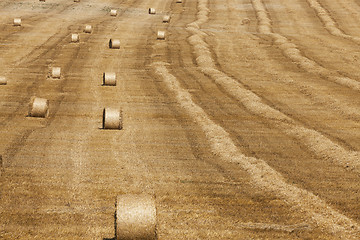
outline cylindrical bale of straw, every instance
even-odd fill
[[[113,9],[110,11],[110,16],[117,16],[117,10]]]
[[[170,15],[164,15],[163,18],[162,22],[163,20],[163,23],[169,23],[170,21]]]
[[[176,0],[176,3],[182,3],[182,0]]]
[[[74,2],[80,2],[80,0],[74,0]]]
[[[0,85],[6,85],[7,83],[7,79],[4,77],[0,77]]]
[[[61,68],[59,67],[53,67],[52,70],[51,74],[52,78],[60,78],[61,76]]]
[[[16,26],[21,26],[21,18],[14,18],[13,25]]]
[[[150,13],[148,14],[156,14],[156,10],[153,8],[149,8],[148,12]]]
[[[72,34],[71,37],[71,42],[79,42],[79,34]]]
[[[45,0],[38,0],[41,2],[45,2]]]
[[[116,230],[116,240],[135,239],[139,239],[154,240],[157,238],[156,229],[156,211],[155,200],[154,196],[149,195],[145,194],[126,194],[117,196],[116,207],[116,222],[115,226]]]
[[[92,26],[90,25],[86,25],[84,29],[84,32],[87,33],[91,33],[92,31]]]
[[[162,40],[166,39],[165,38],[165,32],[163,31],[158,31],[157,34],[157,39]]]
[[[103,75],[103,85],[106,86],[116,86],[116,73],[114,72],[104,72]]]
[[[250,23],[250,19],[248,18],[244,18],[242,21],[242,25],[245,25]]]
[[[103,113],[103,129],[122,129],[122,123],[121,114],[119,110],[111,108],[104,108]]]
[[[110,39],[109,42],[109,48],[115,49],[119,49],[120,47],[120,40],[116,39]]]
[[[29,106],[29,110],[28,115],[32,117],[38,117],[45,118],[47,117],[49,113],[48,108],[49,110],[49,101],[46,99],[33,96],[30,101]]]

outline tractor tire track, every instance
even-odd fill
[[[167,64],[163,62],[155,62],[152,65],[156,73],[163,78],[169,89],[175,93],[177,101],[182,107],[194,120],[199,125],[206,135],[206,137],[211,146],[213,154],[220,157],[224,161],[229,161],[236,164],[247,172],[256,187],[276,194],[293,206],[297,211],[301,211],[314,221],[325,231],[338,236],[341,239],[356,239],[359,233],[360,227],[352,220],[332,209],[323,201],[311,193],[291,185],[287,183],[282,176],[268,165],[263,160],[245,156],[239,150],[232,141],[227,132],[221,127],[213,122],[207,115],[204,110],[192,101],[191,94],[182,88],[177,79],[167,71]]]
[[[360,44],[360,37],[349,35],[345,33],[340,28],[327,9],[317,0],[306,0],[309,5],[316,13],[318,17],[322,22],[325,29],[332,35],[353,41],[355,43]],[[349,12],[354,14],[354,11],[350,10],[351,8],[347,7],[346,8],[347,4],[341,3],[342,7],[345,7]]]
[[[193,46],[197,64],[203,73],[213,79],[216,83],[224,88],[228,93],[234,97],[246,108],[254,114],[262,117],[268,120],[271,124],[302,143],[315,154],[323,159],[353,171],[360,173],[360,154],[356,151],[348,150],[316,131],[303,126],[281,112],[263,103],[262,99],[251,91],[246,89],[243,85],[236,80],[219,71],[215,65],[209,46],[204,40],[206,34],[199,27],[208,20],[209,9],[207,7],[207,1],[200,1],[198,7],[199,11],[195,22],[188,24],[186,29],[192,34],[188,39],[189,43]],[[270,28],[271,27],[269,18],[265,18],[266,14],[262,2],[254,0],[253,5],[257,11],[258,17],[261,16],[259,29],[265,30],[268,34],[272,34]],[[279,35],[283,41],[287,39]]]
[[[286,185],[279,173],[270,167],[262,160],[244,156],[238,149],[232,141],[227,132],[221,127],[215,124],[199,106],[192,101],[191,94],[182,88],[176,78],[167,69],[167,64],[163,62],[155,62],[152,65],[156,73],[163,78],[169,89],[173,91],[176,95],[178,102],[203,130],[206,134],[207,138],[211,145],[214,154],[221,157],[224,161],[238,162],[251,176],[257,186],[268,188],[274,187],[271,191],[277,192],[283,197],[300,208],[307,213],[308,216],[317,222],[317,224],[327,231],[336,234],[343,239],[355,239],[359,231],[358,226],[353,225],[349,229],[347,221],[354,221],[333,210],[318,198],[310,193],[292,186]],[[200,26],[207,21],[208,10],[207,7],[207,1],[199,1],[198,8],[199,9],[196,21],[188,25],[187,30],[193,34],[189,39],[189,43],[193,45],[196,58],[196,61],[203,73],[214,79],[227,78],[227,83],[232,80],[224,74],[217,70],[212,60],[210,50],[202,38],[205,34],[200,30]],[[306,135],[310,132],[314,135],[311,129],[298,128],[292,120],[286,116],[282,116],[275,110],[269,112],[267,106],[257,106],[261,104],[259,99],[253,98],[251,92],[246,92],[242,89],[243,94],[247,93],[251,100],[247,99],[242,103],[248,107],[252,106],[258,111],[257,115],[265,112],[265,118],[277,121],[285,125],[290,125],[285,129],[292,129],[296,128],[296,132],[290,133],[292,137],[302,132]],[[260,181],[271,181],[274,180],[280,185],[275,186],[269,183],[264,184]],[[252,168],[250,165],[255,162],[261,166],[257,169]],[[228,91],[231,89],[224,84],[220,84]],[[289,197],[301,195],[302,199]],[[260,173],[259,169],[268,173]],[[239,94],[232,94],[238,98]],[[313,138],[313,136],[306,136],[308,138]],[[319,148],[314,151],[320,152]],[[301,140],[301,136],[296,138]],[[331,220],[327,219],[330,215]]]

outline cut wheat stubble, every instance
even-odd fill
[[[315,224],[325,231],[338,236],[343,236],[343,239],[356,239],[356,233],[360,231],[360,228],[356,222],[333,209],[318,197],[304,189],[299,188],[287,182],[282,175],[261,159],[245,156],[241,151],[234,143],[229,135],[223,128],[212,121],[200,106],[194,103],[190,93],[181,87],[179,81],[166,69],[166,63],[161,62],[157,62],[152,64],[158,76],[163,78],[169,89],[176,94],[176,99],[180,105],[186,112],[200,127],[205,134],[214,155],[220,157],[223,161],[233,163],[248,173],[254,187],[261,189],[265,191],[274,193],[280,198],[287,202],[293,209],[306,215],[311,224]]]
[[[327,141],[328,139],[315,131],[309,131],[313,136],[304,138],[303,134],[297,135],[304,129],[292,119],[275,109],[263,103],[260,97],[245,88],[237,81],[217,69],[213,59],[208,45],[204,39],[207,35],[201,30],[200,26],[208,21],[208,15],[211,11],[207,8],[209,0],[199,0],[197,17],[196,21],[188,24],[187,29],[192,35],[188,40],[193,47],[197,63],[202,72],[213,79],[222,86],[232,95],[242,102],[246,108],[259,115],[273,121],[274,125],[282,128],[287,125],[297,129],[295,133],[287,131],[287,133],[300,139],[307,145],[312,145],[312,149],[319,155],[325,155],[342,166],[342,161],[337,160],[337,155],[345,152],[347,160],[355,166],[359,165],[355,162],[356,155],[343,149],[335,143]],[[237,161],[241,162],[247,159],[244,163],[243,168],[248,168],[250,163],[257,163],[259,167],[263,164],[263,170],[269,169],[275,174],[269,174],[269,178],[264,179],[260,176],[267,176],[261,173],[252,176],[259,181],[260,187],[265,185],[269,190],[276,192],[287,201],[290,202],[301,211],[306,213],[308,217],[314,220],[324,230],[333,234],[346,236],[347,239],[354,239],[355,232],[359,231],[359,226],[350,218],[332,209],[323,201],[305,190],[299,189],[282,181],[278,181],[278,184],[274,184],[270,177],[280,180],[282,177],[272,169],[260,160],[253,158],[239,157]],[[265,34],[276,35],[278,41],[283,41],[285,38],[277,34],[273,34],[271,28],[271,22],[268,18],[259,20],[261,29],[260,31]],[[222,145],[226,148],[231,145],[227,138],[219,137],[220,132],[213,135],[210,141],[219,141],[221,142],[214,143],[214,147]],[[252,0],[253,5],[259,16],[267,16],[264,6],[260,0]],[[233,148],[234,152],[230,153],[227,151],[223,152],[224,159],[234,159],[235,153],[240,151]],[[312,139],[314,135],[316,140],[321,139],[327,143],[325,147]],[[249,173],[253,175],[252,171],[263,171],[260,169],[249,169]],[[205,132],[211,131],[208,126],[204,126]],[[222,139],[228,143],[223,145],[220,140]],[[228,134],[224,132],[224,137]],[[325,151],[329,149],[333,151]]]

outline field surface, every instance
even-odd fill
[[[114,218],[116,195],[146,193],[156,197],[158,239],[360,239],[360,0],[183,0],[181,4],[173,0],[82,0],[77,3],[70,0],[0,0],[0,76],[7,80],[7,85],[0,85],[0,230],[0,239],[102,239],[115,239]],[[102,114],[105,106],[122,110],[123,130],[102,130]],[[28,117],[28,106],[32,96],[49,99],[49,115],[45,118]],[[117,86],[102,86],[102,72],[117,72]],[[61,67],[61,79],[51,78],[51,67]],[[120,39],[120,49],[109,49],[109,39]],[[71,42],[72,33],[79,33],[80,42]],[[165,31],[165,40],[157,40],[158,30]],[[93,25],[91,34],[83,32],[85,24]],[[21,18],[22,26],[13,26],[13,18]],[[165,14],[172,15],[169,23],[161,22]],[[117,17],[110,16],[110,9],[117,9]],[[156,14],[148,14],[149,7],[156,9]]]

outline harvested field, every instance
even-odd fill
[[[121,239],[125,236],[143,236],[152,239],[360,239],[360,73],[357,65],[360,60],[360,3],[355,0],[118,0],[47,1],[2,0],[0,4],[0,184],[0,239]]]

